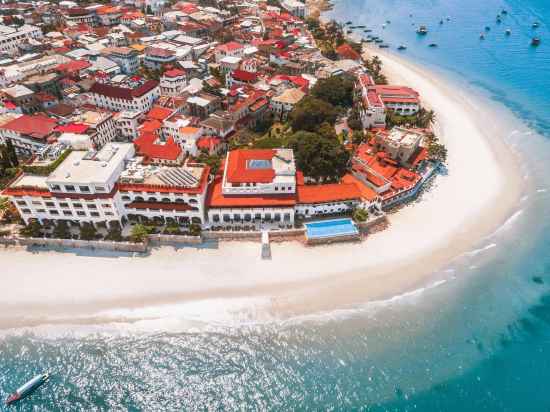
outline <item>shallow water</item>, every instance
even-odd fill
[[[550,409],[550,397],[545,387],[550,378],[550,210],[550,145],[545,136],[550,135],[550,35],[550,4],[541,0],[496,1],[450,0],[413,0],[373,1],[339,0],[332,15],[377,29],[392,44],[406,43],[409,49],[402,55],[457,77],[511,109],[533,132],[510,130],[510,144],[516,145],[528,161],[527,170],[534,189],[528,190],[517,212],[500,229],[446,267],[429,286],[394,298],[286,321],[275,321],[258,324],[202,323],[194,317],[183,323],[170,318],[148,326],[141,324],[113,324],[98,328],[60,326],[0,337],[0,396],[4,396],[32,375],[47,368],[55,374],[51,382],[13,410],[169,410],[240,409],[263,410],[310,410],[427,411],[544,411]],[[540,20],[543,43],[536,51],[527,45],[532,34],[530,22]],[[430,33],[426,39],[418,39],[410,22],[429,25]],[[510,12],[498,29],[494,17],[503,6]],[[487,23],[492,29],[484,42],[478,41],[479,33]],[[429,50],[426,44],[435,40],[441,47]],[[440,17],[451,16],[451,21],[439,26]],[[392,21],[385,30],[380,26],[388,17]],[[512,28],[510,39],[504,36],[505,28]]]

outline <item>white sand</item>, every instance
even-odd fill
[[[260,245],[256,243],[222,243],[217,249],[173,248],[155,249],[149,257],[92,256],[90,251],[29,253],[25,250],[11,249],[0,250],[2,293],[0,297],[0,328],[24,324],[32,325],[59,318],[59,322],[80,317],[91,323],[106,321],[99,313],[114,308],[140,308],[164,304],[186,304],[211,299],[226,317],[232,298],[259,298],[248,308],[243,309],[242,300],[238,310],[240,316],[255,318],[267,315],[281,317],[336,308],[348,304],[389,297],[426,284],[433,272],[493,231],[511,215],[519,200],[521,183],[515,157],[501,141],[508,132],[505,125],[486,127],[491,111],[469,96],[462,96],[434,75],[411,64],[386,55],[383,59],[385,71],[390,79],[412,86],[420,92],[422,100],[437,111],[439,135],[448,147],[448,175],[437,177],[433,188],[417,202],[390,216],[391,227],[359,244],[345,244],[308,248],[296,243],[272,244],[273,261],[260,260]],[[136,317],[158,317],[160,311],[147,315],[134,311]]]

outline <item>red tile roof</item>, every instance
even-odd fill
[[[45,140],[54,130],[57,124],[57,120],[41,115],[23,115],[8,122],[0,127],[2,129],[8,130],[40,140]]]
[[[242,47],[244,46],[239,43],[234,41],[230,41],[230,42],[217,46],[217,50],[219,50],[223,51],[227,53],[228,52],[234,51],[244,48]]]
[[[126,205],[127,208],[136,209],[155,209],[171,211],[175,210],[176,211],[183,211],[196,210],[197,208],[184,203],[174,203],[152,202],[133,202]]]
[[[312,204],[336,202],[355,200],[361,199],[361,192],[355,183],[338,183],[336,184],[308,185],[303,185],[297,186],[297,200],[299,204]]]
[[[246,207],[293,207],[296,203],[295,195],[249,195],[229,196],[222,194],[222,182],[220,178],[217,178],[210,186],[206,202],[209,208],[230,208],[235,207],[239,208]]]
[[[81,70],[91,67],[91,63],[85,60],[72,60],[70,62],[58,65],[56,68],[56,70],[69,73],[79,72]]]
[[[135,97],[140,97],[144,95],[152,90],[158,86],[159,82],[154,80],[146,81],[140,86],[135,89],[106,84],[99,82],[94,83],[92,87],[90,88],[90,92],[102,95],[113,98],[118,98],[126,100],[131,100]]]
[[[176,161],[182,153],[182,150],[172,137],[168,138],[165,143],[159,143],[158,138],[155,134],[145,132],[140,134],[140,136],[134,140],[134,144],[136,147],[138,154],[147,157],[145,158],[154,160],[158,159],[172,161]]]
[[[75,123],[68,123],[70,124],[60,125],[55,128],[55,131],[62,133],[69,133],[82,134],[86,132],[89,128],[89,126],[85,124]]]
[[[345,43],[336,48],[336,52],[341,58],[355,60],[360,60],[361,58],[360,54],[355,51],[349,44]]]
[[[183,70],[177,69],[171,69],[164,72],[164,76],[172,78],[183,76],[185,75],[185,72]]]
[[[252,160],[271,160],[275,155],[277,151],[270,149],[261,150],[257,149],[255,150],[234,150],[229,153],[226,180],[231,183],[268,183],[272,182],[275,176],[275,172],[272,168],[266,169],[253,169],[248,167],[249,161]]]
[[[164,120],[174,113],[174,111],[160,106],[155,105],[147,114],[147,118],[162,121]]]
[[[237,69],[233,71],[231,75],[234,80],[236,80],[246,82],[252,82],[256,81],[258,77],[256,73],[249,72]]]

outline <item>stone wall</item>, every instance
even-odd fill
[[[84,240],[62,239],[40,238],[11,238],[5,237],[0,239],[0,244],[10,245],[31,246],[63,247],[66,248],[82,248],[129,252],[137,252],[142,253],[147,251],[147,243],[116,242],[110,241],[88,241]]]

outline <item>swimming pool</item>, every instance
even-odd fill
[[[308,239],[322,238],[357,235],[360,233],[353,222],[351,218],[346,218],[342,219],[329,220],[307,223],[305,224],[306,230],[306,234]]]

